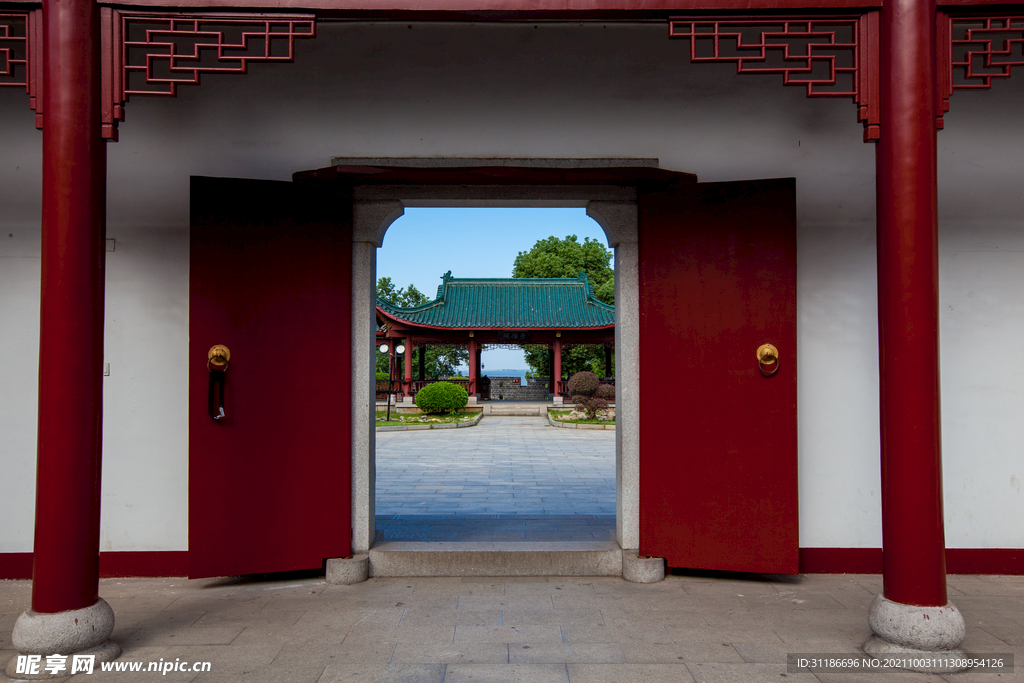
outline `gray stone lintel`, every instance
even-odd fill
[[[567,169],[610,168],[633,168],[638,167],[659,168],[659,158],[525,158],[503,157],[332,157],[331,166],[362,166],[385,167],[432,168],[501,167]]]

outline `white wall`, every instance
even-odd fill
[[[108,262],[107,356],[103,548],[118,550],[178,550],[187,548],[187,457],[186,384],[188,176],[202,174],[287,180],[294,171],[326,166],[331,156],[659,157],[664,168],[694,172],[704,181],[796,176],[798,192],[799,399],[801,546],[880,546],[874,223],[873,145],[863,144],[854,105],[846,100],[807,100],[800,88],[782,87],[780,76],[736,76],[731,65],[688,65],[685,42],[668,41],[665,25],[389,25],[356,23],[321,25],[317,40],[298,43],[295,65],[254,65],[247,76],[204,77],[203,86],[181,88],[178,98],[137,98],[129,103],[120,142],[109,146],[109,235],[119,240]],[[1014,118],[1024,98],[1024,76],[989,93],[956,93],[940,143],[941,281],[947,534],[952,547],[1024,547],[1021,438],[1024,391],[1019,386],[1023,361],[1013,345],[1024,324],[1019,293],[1024,290],[1020,220],[1024,199],[1018,191],[1024,131]],[[0,501],[0,552],[30,550],[38,276],[39,138],[24,93],[0,90],[0,135],[5,140],[0,179],[0,340],[6,353],[0,361],[0,457],[17,482]]]

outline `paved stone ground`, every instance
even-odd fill
[[[659,584],[637,585],[616,578],[424,579],[374,579],[353,586],[329,586],[320,578],[260,580],[233,578],[187,581],[183,579],[125,579],[101,581],[100,593],[116,611],[114,639],[124,647],[121,662],[210,661],[210,673],[100,673],[75,675],[75,683],[158,680],[179,683],[468,683],[689,683],[747,683],[819,681],[823,683],[999,683],[1024,680],[1024,577],[950,576],[950,596],[964,613],[968,626],[967,650],[972,653],[1013,653],[1019,665],[1015,674],[968,673],[942,676],[905,673],[786,673],[786,653],[854,653],[867,637],[866,609],[881,585],[880,577],[867,575],[791,577],[742,577],[670,576]],[[13,655],[9,639],[16,615],[29,606],[29,581],[0,581],[0,665]]]
[[[607,540],[615,524],[615,432],[553,429],[543,417],[515,417],[487,416],[475,427],[465,429],[395,432],[379,432],[376,436],[377,488],[376,525],[386,540],[480,541]]]

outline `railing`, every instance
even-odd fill
[[[558,380],[557,384],[558,388],[558,395],[564,397],[568,397],[568,380]],[[615,386],[615,378],[604,378],[599,380],[599,385],[606,385]]]
[[[473,383],[468,380],[415,380],[408,382],[401,380],[394,380],[390,381],[392,394],[410,395],[414,396],[421,389],[430,384],[441,381],[444,381],[461,386],[466,389],[467,393],[472,394]],[[385,400],[389,389],[389,380],[376,380],[376,400]]]

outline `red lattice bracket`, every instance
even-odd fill
[[[30,98],[30,106],[36,113],[36,125],[41,128],[42,102],[42,59],[36,57],[41,57],[42,35],[42,9],[23,11],[0,11],[0,87],[24,87]]]
[[[103,70],[103,137],[117,140],[117,124],[124,119],[124,105],[131,95],[175,96],[180,85],[198,85],[203,74],[247,73],[249,64],[260,62],[290,62],[294,59],[296,39],[315,37],[315,17],[311,14],[180,14],[124,12],[110,8],[101,8]]]
[[[28,30],[29,12],[16,13],[0,12],[0,86],[28,87]]]
[[[849,97],[858,106],[858,118],[865,126],[864,141],[879,139],[879,129],[877,56],[878,34],[878,12],[869,12],[858,16],[716,18],[712,17],[691,18],[675,17],[669,20],[671,38],[690,39],[690,61],[696,63],[734,63],[738,74],[782,74],[784,84],[805,87],[806,97]]]
[[[949,111],[949,99],[955,90],[986,90],[992,88],[993,80],[1009,78],[1014,67],[1024,66],[1024,15],[979,16],[975,15],[951,15],[939,12],[937,18],[938,97],[939,127],[942,128],[942,114]]]

